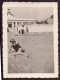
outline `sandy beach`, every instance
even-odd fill
[[[17,35],[13,34],[13,35],[9,33],[8,34],[9,38],[8,36],[8,51],[9,51],[11,44],[9,41],[11,40],[9,39],[13,39],[12,38],[19,42],[19,43],[23,48],[25,51],[26,52],[22,54],[24,55],[18,54],[20,55],[16,55],[16,52],[14,52],[8,53],[8,73],[53,73],[54,71],[54,58],[53,43],[53,34],[51,31],[50,33],[46,32],[48,33],[44,33],[37,35],[28,35],[30,36],[26,35],[28,36],[21,35]],[[14,56],[15,55],[17,56]]]

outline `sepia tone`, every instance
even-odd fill
[[[3,4],[3,74],[4,78],[26,78],[24,77],[31,78],[31,77],[38,78],[38,77],[43,78],[58,77],[58,32],[57,34],[58,30],[58,26],[57,9],[57,3],[26,3],[28,4],[24,3],[20,3],[14,2],[16,3],[10,2],[8,4],[8,2]]]
[[[14,10],[11,12],[11,9],[9,7],[7,11],[7,17],[8,19],[7,19],[8,28],[7,28],[8,30],[7,30],[8,32],[7,33],[8,33],[8,73],[54,73],[54,51],[53,51],[53,11],[52,8],[41,8],[40,9],[38,8],[36,9],[36,8],[33,8],[34,11],[37,11],[38,10],[38,11],[41,10],[42,11],[42,16],[45,16],[46,17],[46,19],[43,21],[40,19],[39,21],[38,19],[36,20],[35,18],[38,16],[37,14],[36,15],[35,14],[33,15],[33,11],[31,10],[31,14],[30,15],[31,15],[31,17],[29,16],[29,14],[28,15],[26,15],[27,13],[30,13],[29,11],[30,11],[29,8],[26,9],[26,8],[24,8],[21,11],[20,8],[16,8],[16,10],[19,9],[20,13],[22,12],[22,15],[19,14],[18,16],[22,16],[23,17],[24,16],[24,19],[20,19],[21,18],[17,19],[17,18],[15,18],[15,16],[12,13],[15,10],[15,8],[12,8]],[[15,45],[10,42],[10,40],[12,40],[13,39],[18,42],[17,44],[19,43],[20,46],[22,46],[23,49],[24,49],[25,52],[23,53],[23,52],[19,51],[19,48],[18,51],[16,51],[14,50],[14,47],[12,47],[12,49],[10,49],[11,48],[11,45]],[[45,14],[43,13],[44,9],[46,10],[49,10],[49,9],[52,11],[48,13],[51,13],[47,19],[46,15],[45,15],[46,13]],[[25,14],[23,13],[23,10],[25,10]],[[29,19],[26,18],[26,16],[28,16],[29,17]],[[32,15],[33,15],[34,19],[32,19]],[[15,11],[16,13],[15,14],[18,14],[17,12]],[[28,12],[27,9],[29,10]],[[31,7],[30,9],[32,9]],[[22,30],[24,31],[22,32]],[[23,26],[25,26],[23,27]],[[24,14],[24,15],[23,15]],[[39,16],[40,16],[40,15]],[[16,47],[17,47],[17,46]]]

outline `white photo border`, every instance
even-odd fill
[[[40,3],[34,2],[35,3],[29,2],[3,2],[2,7],[2,12],[3,18],[2,16],[3,20],[3,32],[2,30],[3,34],[3,37],[2,35],[3,41],[3,49],[2,47],[3,51],[3,56],[2,54],[3,58],[3,78],[58,78],[59,71],[58,70],[59,66],[58,65],[58,3],[56,2],[38,2]],[[7,8],[10,7],[25,7],[23,6],[28,7],[45,7],[43,6],[48,7],[53,7],[54,20],[53,24],[53,28],[54,32],[53,30],[54,38],[54,73],[13,73],[15,74],[11,73],[8,73],[8,65],[7,67],[8,63],[8,53],[7,55],[8,50],[7,47],[8,49],[7,45],[8,47],[7,40]]]

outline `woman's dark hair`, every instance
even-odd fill
[[[17,43],[16,42],[14,39],[12,39],[9,41],[13,44]]]

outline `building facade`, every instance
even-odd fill
[[[8,9],[7,16],[7,24],[9,28],[15,28],[19,26],[20,24],[20,26],[25,25],[23,26],[27,25],[28,26],[29,25],[36,24],[36,20],[32,19],[15,19],[14,16],[10,11],[10,9]]]

